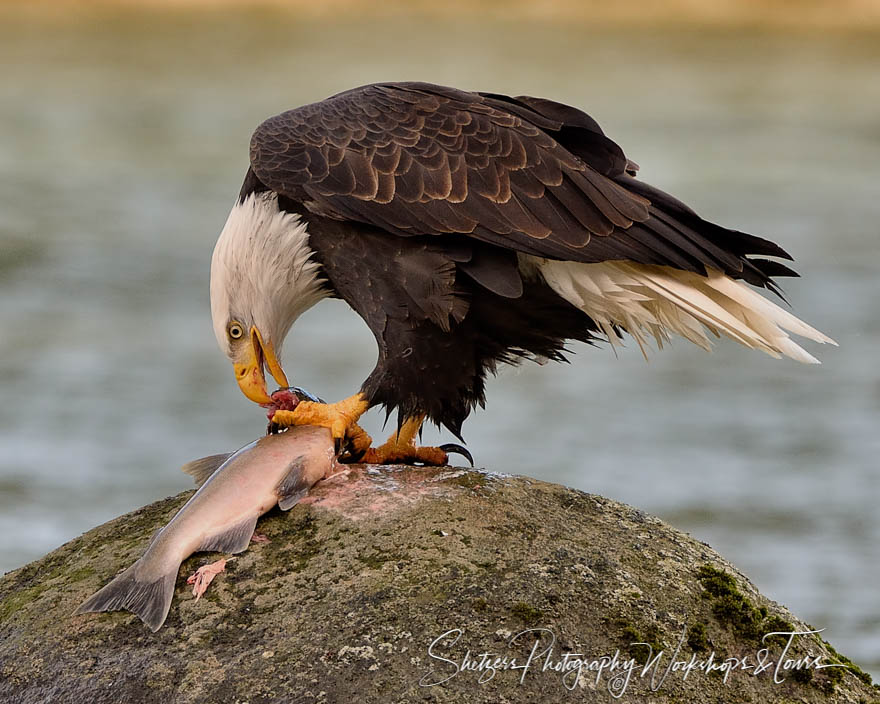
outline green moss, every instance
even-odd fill
[[[641,635],[633,626],[625,626],[620,633],[622,637],[628,647],[632,647],[636,643],[644,642]]]
[[[498,571],[498,567],[496,561],[487,561],[483,562],[474,562],[474,565],[480,569],[487,572],[493,572],[493,573]]]
[[[845,665],[859,680],[868,685],[872,685],[872,679],[870,675],[862,670],[861,668],[848,658],[839,653],[828,641],[820,640],[838,663]],[[829,668],[823,671],[829,674],[836,673],[840,680],[843,678],[842,668]]]
[[[759,625],[762,620],[759,613],[745,596],[739,593],[725,595],[717,598],[712,607],[713,613],[717,619],[729,627],[738,635],[748,639],[757,639],[761,636]]]
[[[15,593],[0,603],[0,623],[4,622],[25,606],[39,597],[44,592],[50,588],[46,583],[40,583],[34,586]]]
[[[718,620],[742,637],[759,640],[765,635],[772,632],[791,632],[796,629],[791,623],[781,617],[769,615],[768,609],[764,606],[757,608],[740,592],[732,575],[709,565],[703,565],[698,571],[697,576],[705,590],[703,596],[712,600],[712,611]],[[829,668],[822,671],[824,675],[821,679],[813,677],[812,670],[796,670],[792,675],[792,679],[803,684],[812,684],[830,695],[843,678],[842,668]],[[872,685],[872,678],[849,659],[841,655],[826,641],[821,641],[838,663],[845,665],[859,679],[867,685]],[[774,636],[766,640],[784,646],[788,639],[784,636]]]
[[[811,683],[813,679],[813,670],[806,668],[802,669],[795,669],[791,672],[791,676],[794,681],[804,685],[807,685]]]
[[[221,600],[220,592],[218,587],[216,587],[207,590],[202,596],[201,599],[211,603],[221,603],[222,599]]]
[[[704,597],[712,599],[712,612],[719,621],[739,636],[751,640],[760,640],[764,634],[775,629],[766,627],[767,608],[757,608],[738,588],[735,580],[732,575],[709,565],[702,565],[698,571],[697,576],[705,590]]]
[[[614,623],[620,630],[620,644],[640,663],[644,664],[651,657],[665,648],[659,639],[662,634],[655,625],[651,624],[647,627],[644,633],[631,622],[624,618],[619,618]]]
[[[697,575],[702,585],[708,594],[716,597],[720,597],[736,593],[739,594],[735,579],[729,574],[710,565],[704,565],[699,568]]]
[[[272,537],[270,542],[259,547],[266,553],[266,562],[292,565],[292,571],[299,572],[305,570],[311,559],[323,552],[337,548],[337,545],[326,539],[318,539],[318,524],[311,511],[306,507],[296,507],[289,515],[271,516],[262,520],[259,525],[259,530]],[[335,531],[337,535],[341,531]]]
[[[381,569],[386,562],[393,561],[399,561],[405,557],[394,551],[376,548],[371,554],[357,555],[358,560],[371,569]]]
[[[706,632],[706,625],[701,622],[697,622],[688,627],[687,645],[695,652],[702,652],[708,650],[709,644]]]
[[[583,515],[587,513],[595,512],[596,506],[592,496],[575,490],[567,490],[558,494],[557,493],[559,506],[566,511],[573,510],[579,515]]]
[[[777,616],[771,616],[764,621],[763,626],[763,631],[765,635],[774,632],[787,633],[794,632],[795,628],[789,621]],[[765,642],[769,644],[774,643],[782,647],[784,647],[789,637],[782,635],[768,637]]]
[[[380,569],[387,560],[385,557],[380,554],[374,553],[369,555],[358,555],[357,559],[369,568],[372,569]]]
[[[299,515],[291,514],[290,520],[285,523],[286,532],[293,533],[295,537],[312,537],[317,533],[318,527],[317,521],[311,511],[307,509]]]
[[[91,567],[86,566],[75,570],[66,575],[66,580],[71,583],[81,581],[91,576],[95,573],[95,570]]]
[[[442,604],[449,598],[449,594],[445,589],[438,587],[429,587],[431,588],[424,589],[417,593],[413,599],[416,604]]]
[[[470,489],[474,489],[486,486],[489,482],[488,476],[476,471],[467,471],[462,474],[455,476],[446,480],[446,482]]]
[[[834,693],[838,685],[842,682],[844,677],[842,668],[829,668],[822,671],[825,676],[819,685],[818,685],[823,692],[830,695]]]
[[[476,598],[472,603],[473,609],[480,612],[484,612],[488,610],[488,603],[485,599],[481,598]]]
[[[544,615],[542,611],[524,602],[518,602],[510,608],[510,612],[516,617],[528,625],[534,625],[538,623],[542,620]]]

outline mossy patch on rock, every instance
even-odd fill
[[[793,660],[808,658],[811,654],[810,645],[822,645],[827,652],[827,662],[845,666],[816,669],[796,667],[791,670],[791,678],[800,684],[814,686],[826,694],[833,694],[844,679],[844,671],[848,671],[866,685],[872,685],[871,677],[848,659],[842,656],[826,642],[814,634],[805,636],[788,646],[791,633],[803,630],[815,630],[808,627],[797,627],[789,620],[777,614],[771,613],[766,605],[757,605],[739,589],[736,578],[728,572],[707,564],[698,568],[697,577],[705,590],[703,597],[712,601],[712,612],[719,622],[729,628],[740,637],[765,645],[775,645],[784,649],[787,655]],[[822,673],[814,677],[815,672]]]
[[[537,625],[543,619],[544,615],[541,610],[525,602],[518,602],[511,607],[510,612],[521,621],[528,625]]]
[[[870,675],[864,671],[849,658],[841,654],[828,642],[822,639],[822,643],[836,661],[846,665],[847,669],[863,682],[868,685],[872,685],[872,679]],[[842,671],[838,670],[833,678],[834,683],[839,681],[843,678]],[[880,704],[880,697],[873,703]],[[879,686],[874,684],[875,690]]]
[[[737,587],[735,577],[710,565],[702,565],[696,575],[706,591],[704,595],[712,599],[712,612],[719,621],[744,638],[759,641],[764,635],[776,630],[789,631],[793,628],[789,622],[777,616],[771,617],[766,606],[757,607]]]

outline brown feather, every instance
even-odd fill
[[[588,262],[625,258],[639,263],[662,264],[697,272],[708,266],[761,285],[769,285],[769,272],[779,269],[749,262],[747,253],[779,255],[781,248],[766,240],[708,224],[677,200],[626,174],[636,168],[592,118],[578,109],[545,99],[473,93],[422,83],[367,85],[271,118],[258,127],[251,140],[251,168],[258,182],[331,218],[360,222],[403,236],[461,233],[499,247],[543,257]]]

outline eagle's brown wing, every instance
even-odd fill
[[[461,234],[513,250],[542,257],[583,262],[619,260],[665,265],[705,274],[707,266],[758,285],[772,285],[769,276],[794,273],[775,261],[746,258],[749,253],[791,258],[773,242],[708,223],[673,198],[633,178],[636,167],[588,115],[568,106],[542,99],[473,93],[422,83],[372,84],[272,117],[259,126],[251,139],[251,167],[261,183],[325,216],[366,223],[400,236]]]

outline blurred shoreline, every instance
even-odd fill
[[[197,11],[242,13],[267,12],[303,17],[347,20],[393,18],[455,19],[484,21],[513,19],[541,22],[575,22],[590,26],[699,26],[737,29],[746,28],[784,30],[855,30],[872,31],[880,28],[880,0],[844,0],[837,2],[822,0],[805,0],[795,3],[785,0],[670,0],[634,3],[609,3],[602,0],[512,0],[508,2],[497,0],[446,0],[442,3],[430,0],[390,0],[379,5],[358,0],[175,0],[37,0],[25,3],[14,0],[0,0],[0,13],[31,17],[35,19],[69,19],[98,12],[158,11],[171,13]]]

